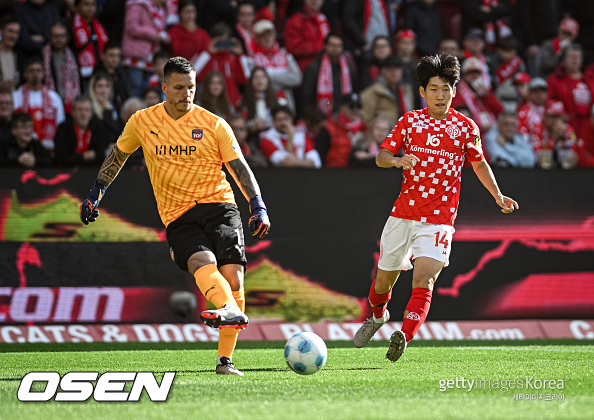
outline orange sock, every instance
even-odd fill
[[[223,357],[231,358],[237,342],[237,338],[240,330],[236,328],[220,328],[219,331],[218,356]],[[244,312],[245,310],[245,303],[244,292],[243,288],[238,291],[233,291],[232,294],[238,307]]]
[[[213,264],[209,264],[197,270],[194,274],[197,285],[204,296],[208,300],[217,308],[221,308],[227,304],[237,306],[230,287],[227,281]]]

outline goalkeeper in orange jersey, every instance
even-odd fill
[[[112,151],[103,162],[95,183],[80,208],[80,217],[84,224],[95,221],[99,214],[97,208],[107,189],[113,181],[130,155],[142,146],[160,217],[165,226],[172,257],[181,269],[192,273],[201,292],[218,309],[201,312],[201,318],[204,323],[219,330],[219,345],[216,374],[244,375],[232,364],[232,354],[236,345],[238,332],[248,324],[248,318],[244,313],[245,303],[243,283],[246,262],[242,222],[231,187],[221,167],[224,163],[250,205],[249,227],[254,237],[262,238],[268,234],[270,223],[257,181],[245,160],[232,130],[226,121],[193,103],[196,87],[195,70],[189,61],[179,56],[168,60],[164,68],[164,81],[161,86],[166,96],[165,102],[137,112],[130,118]]]

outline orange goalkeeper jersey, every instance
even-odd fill
[[[240,157],[241,151],[230,126],[223,119],[194,104],[189,112],[177,120],[169,117],[162,103],[146,109],[136,112],[127,123],[117,142],[118,149],[126,153],[133,153],[138,147],[142,147],[158,208],[161,219],[166,226],[198,203],[234,203],[234,195],[222,169],[222,164]]]

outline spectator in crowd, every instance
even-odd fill
[[[239,114],[234,114],[228,119],[229,124],[232,129],[244,156],[251,169],[268,167],[268,163],[257,145],[253,142],[248,142],[248,129],[246,120]]]
[[[391,55],[392,48],[389,37],[385,36],[376,36],[372,42],[372,46],[371,59],[365,64],[363,68],[358,68],[362,75],[360,76],[362,90],[367,87],[376,80],[379,75],[382,64],[387,57]]]
[[[290,109],[286,106],[278,106],[272,112],[274,124],[272,128],[260,134],[260,148],[272,166],[278,167],[307,168],[321,168],[322,165],[320,157],[314,146],[313,140],[308,137],[304,129],[298,129],[293,123],[293,117]]]
[[[578,141],[579,166],[594,167],[594,130],[592,130],[583,138]],[[594,105],[592,109],[592,114],[590,120],[592,127],[594,127]]]
[[[253,50],[252,66],[256,66],[265,68],[272,83],[273,89],[277,92],[277,96],[284,98],[287,102],[287,104],[295,113],[296,107],[294,96],[291,88],[297,87],[301,84],[302,78],[302,73],[294,57],[283,48],[281,48],[276,40],[276,33],[274,25],[271,21],[263,19],[257,22],[254,26],[254,30],[256,41]]]
[[[33,121],[32,117],[25,113],[17,112],[12,116],[11,127],[12,136],[4,141],[0,141],[0,166],[20,166],[26,168],[30,168],[42,166],[51,166],[52,160],[49,151],[44,148],[38,140],[34,138]]]
[[[20,24],[17,20],[11,19],[6,19],[0,25],[0,89],[9,89],[10,91],[14,91],[19,83],[19,68],[18,57],[15,48],[15,46],[19,38],[20,28]]]
[[[164,67],[166,63],[170,56],[167,50],[159,50],[153,55],[152,68],[152,73],[148,80],[148,86],[156,87],[160,93],[160,102],[165,100],[165,95],[162,89],[162,83],[164,83]]]
[[[120,114],[120,117],[123,123],[125,124],[133,114],[139,110],[146,108],[146,105],[142,99],[138,97],[130,97],[123,103]]]
[[[172,26],[169,31],[169,35],[171,40],[170,48],[171,56],[180,56],[192,61],[202,52],[208,49],[211,40],[208,32],[198,26],[196,22],[196,17],[197,13],[195,3],[191,0],[180,0],[178,7],[178,11],[180,20],[179,24]]]
[[[212,71],[207,73],[202,85],[202,90],[199,99],[199,105],[211,112],[223,118],[228,118],[236,112],[228,96],[225,80],[222,74],[217,71]]]
[[[522,134],[527,135],[534,149],[542,142],[542,135],[544,128],[544,107],[547,99],[548,85],[544,79],[538,77],[531,80],[528,85],[529,91],[526,103],[518,109],[518,131]]]
[[[431,55],[436,53],[439,47],[439,42],[444,38],[445,34],[443,14],[439,8],[435,7],[435,0],[420,0],[410,4],[407,8],[404,18],[404,27],[410,29],[417,35],[416,44],[416,50],[419,56]]]
[[[37,136],[44,147],[51,151],[54,149],[54,137],[56,133],[56,127],[64,121],[65,117],[64,109],[62,101],[59,95],[54,91],[49,89],[42,84],[44,72],[41,58],[32,57],[27,62],[25,66],[24,75],[25,83],[17,90],[13,92],[13,103],[16,111],[25,112],[33,117],[34,129]]]
[[[327,18],[321,11],[324,0],[304,0],[304,9],[294,14],[287,20],[284,30],[284,35],[285,45],[287,49],[296,59],[303,74],[307,66],[315,60],[318,53],[325,48],[325,41],[330,33],[330,24]]]
[[[246,57],[242,56],[243,51],[240,42],[236,39],[231,37],[231,31],[230,27],[223,23],[217,23],[211,27],[211,42],[207,51],[204,51],[199,55],[194,64],[196,71],[198,81],[202,82],[210,71],[219,71],[223,76],[225,81],[227,94],[232,104],[236,105],[241,98],[240,87],[246,83],[248,70]]]
[[[374,39],[378,36],[384,36],[389,37],[391,33],[390,24],[386,2],[385,0],[344,0],[342,6],[342,25],[344,33],[346,49],[352,52],[356,58],[358,68],[362,70],[369,65],[372,54],[372,44]]]
[[[233,27],[233,37],[239,40],[241,44],[243,54],[250,56],[252,56],[254,52],[254,47],[256,42],[254,30],[255,16],[255,9],[254,5],[246,2],[247,3],[239,3],[237,7],[237,19],[235,24]]]
[[[403,84],[413,87],[406,92],[407,98],[407,104],[409,107],[405,112],[414,108],[421,108],[421,98],[419,92],[420,84],[416,76],[416,69],[418,61],[415,55],[416,47],[416,34],[410,30],[405,29],[400,31],[396,34],[395,53],[402,65],[402,78]]]
[[[461,27],[462,33],[466,33],[472,28],[479,28],[483,30],[485,34],[485,39],[488,49],[494,49],[498,39],[510,35],[512,32],[504,19],[512,13],[512,5],[510,0],[462,0],[459,2],[462,18]]]
[[[382,64],[380,71],[380,75],[373,84],[364,90],[361,95],[362,105],[362,118],[368,125],[373,120],[380,116],[388,119],[393,127],[401,116],[411,108],[411,104],[407,102],[409,97],[405,92],[412,88],[402,83],[402,67],[399,58],[394,55],[390,55]]]
[[[469,107],[463,103],[462,103],[454,107],[453,108],[465,116],[472,119],[473,117]]]
[[[441,54],[445,53],[456,56],[461,61],[463,61],[464,55],[460,46],[459,42],[455,38],[445,37],[439,41],[438,49],[437,53]]]
[[[463,55],[466,60],[466,58],[475,57],[481,62],[481,75],[484,85],[490,88],[492,87],[489,69],[484,51],[485,47],[484,34],[481,29],[473,28],[464,36],[463,43]]]
[[[565,48],[561,64],[556,70],[548,79],[548,98],[562,101],[566,112],[569,114],[569,123],[575,130],[579,138],[585,138],[590,131],[594,129],[590,123],[591,110],[594,103],[594,79],[585,77],[582,70],[583,58],[582,49],[579,44],[572,44]]]
[[[87,96],[79,96],[74,101],[71,114],[72,118],[65,121],[59,125],[56,135],[55,160],[56,165],[64,166],[87,165],[100,165],[103,161],[105,157],[106,141],[106,134],[102,127],[94,122],[91,101]]]
[[[357,95],[353,94],[342,100],[339,112],[331,118],[327,120],[325,125],[319,132],[315,142],[315,147],[320,157],[324,167],[347,167],[351,153],[352,145],[363,140],[366,127],[360,116],[360,110],[361,106]]]
[[[331,34],[326,37],[323,50],[313,62],[309,64],[305,71],[301,90],[302,94],[302,105],[300,109],[304,110],[309,107],[316,106],[329,117],[340,108],[341,100],[356,91],[353,86],[356,76],[355,70],[350,64],[344,52],[342,39],[338,35]]]
[[[245,89],[244,95],[237,108],[246,117],[250,140],[257,139],[260,132],[267,130],[272,126],[272,119],[271,110],[280,105],[276,93],[272,86],[271,80],[264,67],[256,67],[253,70]]]
[[[85,91],[94,69],[99,62],[102,55],[105,43],[108,41],[108,36],[100,22],[95,17],[95,13],[97,6],[96,0],[74,0],[75,8],[77,12],[68,23],[70,31],[70,47],[77,58],[81,77],[82,90]]]
[[[153,106],[163,102],[162,97],[162,93],[161,89],[155,86],[150,85],[145,87],[142,91],[141,95],[141,99],[145,102],[147,107]]]
[[[457,88],[457,92],[452,101],[452,107],[456,107],[463,104],[469,108],[475,121],[481,132],[486,133],[490,128],[496,124],[497,117],[503,110],[503,106],[499,101],[491,89],[484,84],[482,76],[483,64],[475,57],[471,57],[464,60],[462,67],[462,76]]]
[[[539,74],[536,62],[538,55],[540,55],[540,46],[545,40],[555,38],[557,25],[561,20],[561,0],[524,0],[516,2],[518,21],[517,26],[519,39],[523,40],[524,50],[524,55],[529,74],[533,77],[539,76]]]
[[[315,140],[317,137],[320,131],[324,126],[326,122],[327,118],[325,114],[316,107],[310,107],[304,111],[303,118],[296,123],[297,130],[303,130],[308,138]]]
[[[61,22],[57,22],[50,27],[49,42],[42,50],[45,78],[45,85],[49,89],[57,92],[63,102],[65,112],[70,113],[72,104],[75,98],[80,94],[81,90],[79,74],[79,70],[76,59],[72,51],[68,46],[68,31],[65,25]]]
[[[376,167],[376,157],[379,151],[381,145],[390,132],[393,127],[391,120],[383,116],[379,116],[371,121],[365,134],[365,136],[354,143],[349,160],[349,167]]]
[[[122,69],[120,65],[121,61],[121,49],[120,44],[115,41],[108,41],[105,45],[103,55],[100,62],[95,68],[94,72],[103,72],[109,74],[112,79],[114,88],[114,95],[113,102],[118,112],[120,111],[123,103],[129,96],[128,89]]]
[[[546,78],[553,73],[562,60],[564,49],[574,43],[579,33],[579,23],[574,19],[566,16],[559,24],[557,36],[551,39],[544,40],[541,45],[537,61],[538,70],[541,77]]]
[[[544,169],[549,169],[553,167],[557,164],[568,168],[574,166],[578,159],[577,150],[578,139],[574,130],[567,122],[567,114],[564,107],[563,102],[556,100],[547,100],[545,107],[544,129],[542,138],[539,144],[533,145],[539,166]],[[563,149],[562,153],[558,152]]]
[[[518,120],[515,112],[507,111],[499,113],[497,125],[493,126],[484,136],[484,143],[489,159],[489,165],[496,167],[506,167],[533,168],[535,164],[536,158],[527,135],[521,134],[518,130]]]
[[[270,19],[272,16],[267,7],[270,2],[267,0],[243,0],[239,1],[235,0],[195,0],[198,11],[198,22],[200,26],[210,31],[213,24],[221,22],[231,27],[236,23],[237,19],[239,6],[245,3],[253,4],[256,12],[256,20],[260,18]]]
[[[122,51],[124,71],[130,95],[139,95],[151,74],[153,54],[162,47],[167,47],[170,42],[169,35],[166,31],[166,0],[128,0],[126,4],[125,22],[122,40]]]
[[[11,135],[11,123],[13,111],[13,107],[12,94],[11,90],[4,88],[0,88],[0,143],[7,142]]]
[[[126,99],[122,105],[120,113],[120,117],[124,125],[131,117],[135,113],[139,110],[146,108],[146,104],[139,97],[133,96]],[[146,168],[142,147],[139,147],[133,154],[129,156],[125,164],[136,170],[145,170]],[[106,154],[110,153],[117,138],[107,140],[109,143],[105,151]]]
[[[95,118],[97,125],[102,125],[102,130],[107,137],[109,142],[115,141],[124,128],[124,126],[120,118],[114,103],[113,102],[114,94],[112,77],[107,74],[98,72],[93,75],[90,81],[89,88],[89,99],[91,100],[92,112]]]
[[[513,82],[513,86],[516,91],[517,101],[517,109],[519,109],[524,105],[525,105],[528,99],[529,89],[529,85],[531,78],[529,74],[524,72],[519,72],[514,75]]]
[[[508,109],[514,111],[517,109],[517,104],[519,100],[518,93],[514,85],[514,76],[519,73],[526,73],[526,67],[523,61],[517,54],[517,39],[512,35],[499,39],[495,53],[491,55],[489,62],[490,69],[493,76],[496,96],[504,105]]]
[[[14,17],[20,22],[20,35],[17,45],[17,49],[24,54],[25,59],[30,57],[39,55],[44,45],[48,42],[47,35],[51,26],[60,20],[60,16],[58,8],[53,4],[49,4],[44,0],[27,0],[14,8]]]

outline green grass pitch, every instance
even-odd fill
[[[234,356],[235,365],[245,372],[245,377],[222,377],[214,374],[216,343],[134,343],[0,344],[0,419],[136,419],[283,419],[523,419],[594,419],[594,346],[586,342],[563,340],[531,340],[520,342],[414,342],[399,361],[393,364],[384,359],[387,342],[372,342],[370,347],[355,350],[350,343],[329,342],[329,356],[326,366],[313,376],[300,376],[290,371],[284,362],[283,353],[284,342],[240,342]],[[178,372],[167,402],[151,402],[144,392],[139,403],[97,403],[19,402],[16,396],[21,377],[31,371],[58,371],[61,375],[69,371],[127,371]],[[439,380],[462,378],[474,380],[511,381],[542,380],[564,380],[564,390],[509,390],[505,393],[499,389],[450,389],[440,393]],[[514,400],[514,393],[563,394],[565,400]]]

